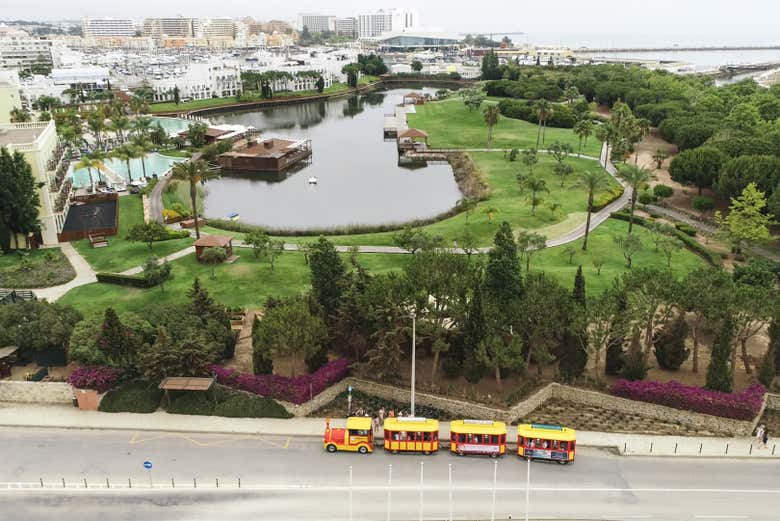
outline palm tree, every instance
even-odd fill
[[[500,112],[498,106],[494,104],[489,104],[483,112],[483,117],[488,129],[488,138],[487,142],[488,148],[492,148],[493,134],[493,127],[498,123],[499,117]]]
[[[546,123],[553,111],[552,105],[547,99],[540,99],[533,105],[537,116],[539,128],[538,126],[536,147],[539,148],[540,138],[543,145],[545,140],[546,130]]]
[[[94,111],[88,115],[87,120],[87,125],[90,130],[93,134],[95,138],[97,149],[102,148],[101,144],[101,134],[106,128],[104,115],[99,111]]]
[[[153,122],[152,118],[146,117],[137,117],[132,121],[131,126],[132,132],[137,136],[148,136],[152,126]]]
[[[141,160],[143,176],[145,180],[147,177],[146,171],[145,164],[146,155],[152,150],[152,144],[145,136],[141,135],[137,135],[133,137],[131,142],[132,146],[137,150],[138,156]]]
[[[101,170],[106,168],[104,161],[108,159],[108,155],[103,151],[98,149],[87,155],[87,157],[93,161],[98,174],[98,181],[101,181]]]
[[[144,97],[135,95],[130,100],[130,108],[137,116],[149,110],[148,101]]]
[[[197,183],[203,184],[208,181],[219,177],[219,171],[211,166],[206,162],[201,159],[178,163],[172,167],[171,174],[171,179],[181,181],[187,181],[190,185],[190,195],[195,225],[196,234],[196,238],[200,238],[197,208]]]
[[[123,145],[111,151],[111,156],[121,161],[124,161],[126,165],[128,177],[128,181],[132,182],[133,180],[131,172],[130,161],[139,157],[140,157],[138,152],[136,148],[130,145]]]
[[[549,189],[546,185],[546,181],[544,179],[535,177],[529,177],[524,182],[524,187],[531,191],[531,196],[527,199],[531,202],[532,208],[531,215],[535,215],[536,208],[543,202],[543,199],[537,196],[541,192],[551,193]]]
[[[583,146],[587,144],[587,139],[593,134],[594,128],[593,122],[589,119],[582,119],[575,124],[573,128],[573,132],[578,136],[579,140],[578,157],[580,157]]]
[[[87,169],[88,171],[90,181],[90,185],[94,191],[95,184],[94,179],[92,173],[92,169],[95,168],[99,170],[102,165],[103,167],[102,160],[85,155],[74,166],[75,169]]]
[[[110,129],[115,132],[117,136],[121,143],[125,143],[125,132],[130,129],[130,122],[128,118],[124,116],[118,116],[112,120],[110,125]]]
[[[564,98],[568,101],[569,105],[572,105],[575,99],[579,98],[580,93],[577,87],[573,85],[570,85],[565,88],[564,93]]]
[[[617,176],[626,182],[631,190],[630,215],[628,232],[629,236],[632,232],[634,217],[635,206],[637,201],[639,190],[642,186],[646,184],[653,178],[653,174],[649,171],[640,166],[628,164],[617,170]]]
[[[481,212],[486,214],[490,223],[492,223],[495,214],[501,211],[497,208],[493,206],[486,206]]]
[[[586,190],[588,194],[587,209],[587,215],[585,233],[582,248],[583,251],[587,251],[587,246],[590,228],[591,216],[593,209],[594,201],[594,197],[596,193],[605,189],[608,187],[607,179],[601,172],[593,171],[587,171],[582,174],[581,184]]]

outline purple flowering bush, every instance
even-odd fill
[[[329,362],[313,373],[294,377],[288,377],[270,374],[263,374],[257,375],[240,373],[234,370],[217,365],[211,365],[210,370],[215,374],[218,383],[265,397],[287,401],[296,404],[302,404],[332,385],[343,379],[348,375],[350,362],[345,359],[340,359]]]
[[[97,390],[101,394],[115,387],[122,373],[121,370],[109,367],[99,366],[80,366],[74,370],[68,378],[67,382],[73,386],[80,389],[92,389]]]
[[[687,385],[674,381],[666,382],[618,380],[614,384],[611,391],[613,395],[633,400],[642,401],[684,410],[688,410],[710,415],[747,421],[754,419],[760,411],[766,389],[760,384],[752,385],[740,393],[725,393]]]

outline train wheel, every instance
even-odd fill
[[[359,453],[362,454],[367,454],[368,452],[368,448],[365,446],[360,446],[358,450]]]
[[[494,459],[498,457],[499,454],[496,452],[492,452],[491,454],[490,452],[490,457]]]
[[[432,453],[429,451],[423,451],[423,454],[425,455],[429,455]]]
[[[391,453],[394,454],[398,454],[398,450],[392,450]]]
[[[337,447],[335,445],[331,444],[329,444],[326,449],[329,453],[334,453],[337,451]]]

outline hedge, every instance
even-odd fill
[[[329,362],[313,373],[294,377],[288,377],[272,374],[266,374],[256,375],[239,373],[232,369],[216,365],[212,365],[210,369],[216,376],[218,383],[265,397],[282,400],[296,404],[302,404],[348,375],[350,362],[344,359],[340,359]]]
[[[601,210],[622,196],[624,192],[624,188],[622,185],[618,185],[605,192],[603,192],[594,197],[593,211],[599,211]]]
[[[123,275],[116,273],[110,273],[102,272],[96,274],[97,280],[99,282],[139,288],[149,288],[157,285],[153,282],[143,277],[131,275]]]
[[[150,413],[155,412],[158,408],[163,395],[163,391],[159,390],[156,385],[142,381],[133,381],[108,392],[101,401],[98,409],[103,412],[119,412]]]
[[[200,415],[207,416],[213,415],[215,406],[214,399],[210,391],[188,391],[182,393],[175,398],[171,398],[171,403],[167,410],[168,413],[175,414]]]
[[[633,400],[647,402],[683,410],[687,410],[710,415],[745,421],[751,421],[758,415],[763,404],[763,400],[766,390],[761,384],[755,384],[739,393],[724,393],[686,385],[675,381],[665,382],[617,380],[613,386],[611,391],[613,395]]]
[[[109,367],[97,366],[80,366],[74,370],[68,378],[67,382],[74,387],[80,389],[92,389],[96,390],[100,393],[104,393],[115,387],[119,379],[122,374],[121,370]]]
[[[538,124],[538,118],[535,108],[526,101],[505,99],[498,102],[499,110],[502,115],[509,118],[523,120],[534,124]],[[561,128],[573,128],[575,121],[573,113],[568,106],[556,104],[552,113],[546,124],[548,127]]]
[[[286,419],[293,416],[287,410],[275,401],[271,399],[243,393],[237,392],[224,401],[216,405],[213,412],[214,416],[230,417],[239,418],[243,417],[250,418],[281,418]]]
[[[690,236],[676,228],[673,231],[675,237],[679,239],[690,250],[704,258],[710,265],[719,266],[721,263],[721,258],[716,254]],[[629,221],[629,213],[626,211],[620,211],[618,212],[613,212],[610,217],[620,220]],[[648,226],[648,221],[644,217],[634,215],[634,223],[641,226]]]

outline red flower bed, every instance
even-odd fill
[[[288,377],[277,375],[264,375],[243,374],[231,369],[216,365],[211,366],[211,371],[215,374],[218,383],[266,397],[287,401],[296,404],[302,404],[348,375],[350,362],[344,359],[339,359],[328,363],[313,373],[294,377]]]
[[[92,389],[96,390],[100,393],[106,392],[116,386],[118,380],[122,373],[122,371],[114,368],[98,366],[82,366],[75,369],[68,378],[67,382],[73,386],[80,389]]]
[[[755,384],[739,393],[724,393],[705,389],[698,387],[685,385],[675,381],[665,382],[618,380],[613,386],[611,391],[613,395],[629,399],[657,404],[683,410],[688,410],[710,415],[723,417],[746,421],[753,420],[760,410],[766,389],[761,384]]]

